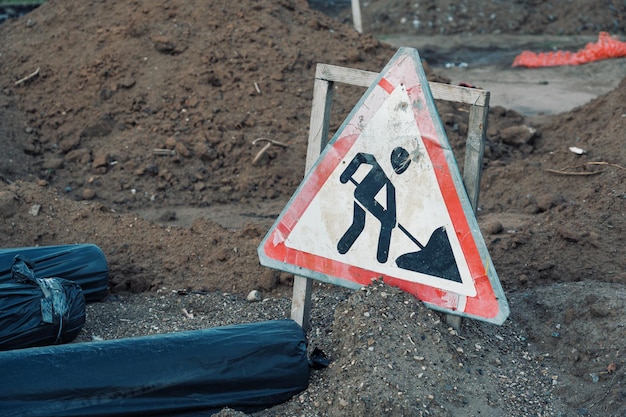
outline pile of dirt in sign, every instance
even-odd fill
[[[504,2],[506,1],[438,0],[415,1],[407,0],[374,0],[362,3],[361,10],[364,32],[380,34],[445,35],[464,33],[471,34],[505,34],[554,35],[595,35],[602,30],[614,34],[624,34],[626,30],[626,5],[623,1],[607,0],[589,2],[584,0],[532,1]],[[351,10],[345,10],[340,13],[340,18],[347,22],[351,20]]]

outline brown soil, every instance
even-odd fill
[[[0,25],[0,144],[6,155],[0,161],[0,246],[12,247],[89,242],[101,246],[109,262],[112,299],[91,306],[83,338],[129,336],[106,319],[122,304],[143,327],[134,327],[132,334],[178,330],[143,308],[152,299],[161,314],[179,316],[182,302],[198,316],[223,316],[211,321],[197,321],[184,326],[203,326],[278,317],[275,307],[244,313],[246,293],[255,288],[289,312],[292,275],[260,267],[255,248],[300,182],[303,174],[315,65],[321,62],[375,71],[382,69],[396,48],[312,9],[301,0],[81,2],[51,0],[25,17]],[[309,337],[311,346],[322,346],[334,363],[328,370],[316,372],[306,393],[262,415],[571,415],[620,416],[626,412],[625,304],[626,262],[624,251],[626,188],[626,79],[614,80],[616,88],[566,113],[530,119],[501,105],[491,107],[478,220],[511,306],[511,317],[503,327],[465,321],[460,337],[446,327],[440,314],[427,311],[413,299],[381,284],[355,293],[318,283]],[[548,17],[545,2],[519,2],[497,10],[498,19],[480,19],[484,28],[468,17],[479,13],[437,3],[459,23],[452,30],[434,20],[435,33],[524,33],[587,34],[614,26],[624,34],[623,4],[604,2],[582,18],[586,1],[561,2]],[[467,132],[467,107],[438,102],[440,115],[460,162]],[[342,85],[334,94],[332,130],[336,130],[364,90]],[[252,142],[263,136],[289,145],[273,147],[253,165],[260,148]],[[480,1],[480,12],[491,16],[491,8],[506,2]],[[405,13],[401,3],[387,3],[387,14]],[[440,72],[427,68],[430,80],[446,81]],[[586,150],[582,156],[569,151],[571,145]],[[238,302],[220,302],[226,292]],[[219,304],[239,306],[218,311]]]

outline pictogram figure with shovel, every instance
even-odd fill
[[[377,248],[377,259],[381,264],[388,261],[392,231],[396,226],[414,243],[419,247],[420,251],[407,253],[398,257],[395,262],[400,268],[435,276],[458,282],[462,282],[445,228],[440,226],[432,234],[427,244],[423,245],[401,224],[396,219],[396,202],[395,187],[373,155],[366,153],[357,153],[340,176],[340,182],[344,184],[351,182],[356,186],[354,193],[353,218],[352,223],[340,239],[336,248],[341,255],[348,252],[364,229],[367,209],[381,224]],[[392,167],[395,173],[400,175],[408,169],[411,161],[408,151],[400,146],[392,150],[390,158]],[[360,183],[352,177],[363,163],[371,166],[369,171]],[[385,187],[386,203],[384,207],[374,198]]]

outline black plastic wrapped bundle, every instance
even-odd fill
[[[12,267],[12,281],[0,284],[0,350],[5,350],[70,342],[79,334],[85,322],[85,300],[80,286],[74,282],[55,277],[41,278],[36,277],[29,261],[21,256],[17,256]]]
[[[32,262],[34,273],[40,277],[56,277],[65,279],[75,282],[81,286],[86,302],[99,301],[108,294],[108,267],[106,259],[101,249],[93,244],[74,244],[72,245],[62,245],[0,249],[0,284],[11,282],[11,270],[15,256],[20,255],[28,259]]]
[[[290,319],[219,327],[210,329],[88,343],[73,344],[0,352],[0,414],[5,417],[12,416],[28,417],[41,416],[201,416],[215,414],[225,407],[248,412],[257,411],[283,402],[307,388],[309,376],[305,334],[300,326]]]

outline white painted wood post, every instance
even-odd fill
[[[477,212],[478,206],[484,151],[490,93],[485,91],[483,104],[479,106],[473,104],[470,109],[468,129],[468,135],[466,143],[463,177],[464,185],[474,213]],[[460,334],[462,323],[462,317],[456,315],[446,314],[446,323]]]
[[[353,23],[356,31],[359,33],[362,33],[362,22],[361,17],[360,0],[353,0],[351,1],[352,9]]]
[[[330,121],[330,114],[332,102],[332,93],[334,83],[323,79],[322,66],[318,64],[316,71],[313,93],[313,97],[306,159],[305,166],[305,175],[313,166],[328,141],[328,137]],[[312,279],[296,275],[294,278],[291,314],[291,318],[299,324],[305,331],[308,330],[310,318],[312,283]]]

